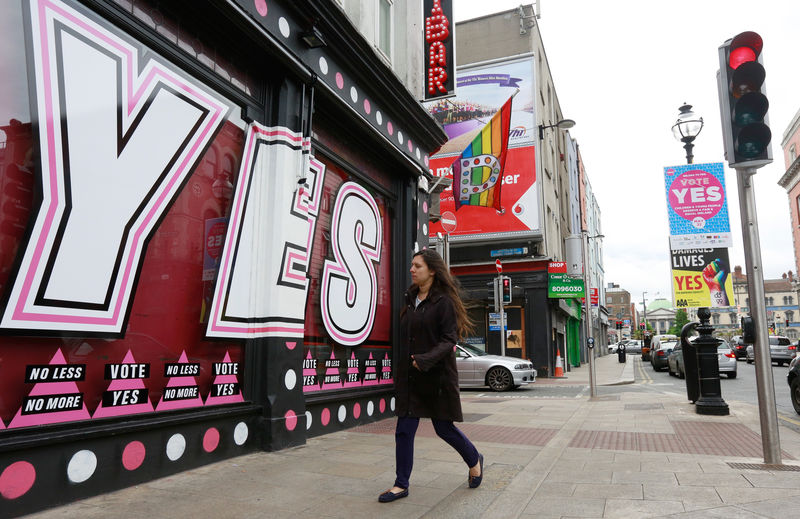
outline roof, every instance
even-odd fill
[[[660,309],[672,309],[673,307],[672,302],[664,298],[659,298],[654,300],[648,305],[647,310],[649,312]]]

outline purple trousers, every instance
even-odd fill
[[[411,417],[398,417],[395,434],[396,446],[396,479],[394,485],[405,489],[409,488],[409,479],[413,465],[414,438],[419,424],[419,418]],[[433,426],[437,435],[455,449],[461,456],[469,468],[475,465],[479,462],[479,454],[476,448],[463,433],[456,427],[452,421],[432,419]]]

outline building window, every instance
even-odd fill
[[[730,313],[729,315],[731,325],[732,324],[737,324],[737,316],[735,313]]]
[[[786,311],[785,314],[785,318],[787,322],[793,322],[793,311]]]
[[[793,301],[793,296],[788,296],[788,304],[790,305],[794,304]]]
[[[789,152],[790,162],[793,162],[797,157],[796,147],[795,144],[792,144],[789,149]]]
[[[788,304],[788,298],[787,296],[783,296],[783,304],[786,305]]]
[[[391,61],[392,55],[392,38],[393,16],[393,0],[379,0],[378,13],[377,43],[380,51]]]
[[[713,324],[717,325],[720,324],[720,315],[717,313],[713,313],[712,316]]]

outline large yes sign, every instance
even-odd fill
[[[377,296],[377,280],[375,265],[379,259],[382,240],[382,227],[380,214],[374,198],[361,186],[351,181],[341,186],[337,196],[332,218],[331,235],[331,244],[334,260],[326,260],[324,265],[320,305],[324,326],[332,339],[346,346],[355,346],[364,342],[372,331],[376,312]]]
[[[82,333],[122,334],[137,274],[149,236],[223,122],[229,109],[222,100],[154,58],[140,58],[141,50],[120,34],[65,2],[54,0],[30,0],[31,51],[29,57],[32,72],[41,167],[42,198],[8,301],[0,319],[0,327],[21,330],[47,330]]]

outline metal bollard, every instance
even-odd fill
[[[710,323],[711,313],[708,308],[699,308],[697,313],[701,324],[695,328],[700,334],[693,343],[697,350],[697,357],[699,372],[699,383],[700,397],[696,403],[696,413],[706,415],[729,415],[729,407],[722,397],[719,374],[718,353],[717,349],[721,341],[712,336],[714,329]]]

